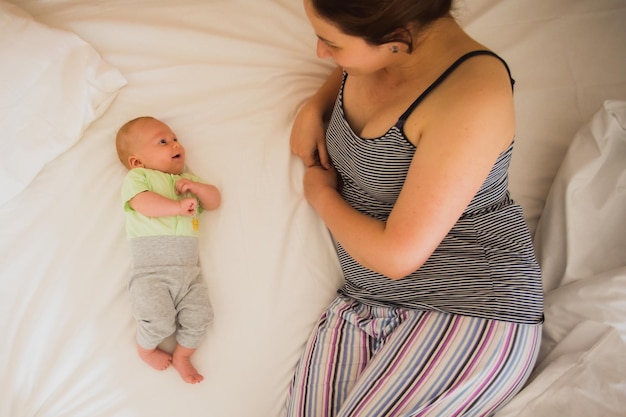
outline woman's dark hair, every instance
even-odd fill
[[[400,42],[406,44],[411,52],[415,33],[411,33],[410,28],[415,28],[419,31],[437,19],[450,14],[453,0],[310,0],[313,7],[319,16],[332,22],[343,32],[349,35],[363,38],[367,42],[373,45],[379,45],[390,42]]]

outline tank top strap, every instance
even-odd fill
[[[460,57],[443,72],[408,108],[400,117],[397,124],[401,126],[404,122],[413,111],[423,100],[429,94],[438,86],[459,66],[466,60],[479,55],[490,55],[500,60],[504,65],[511,81],[511,87],[513,88],[515,81],[511,76],[511,73],[508,64],[499,56],[493,52],[488,50],[476,50],[465,54]]]

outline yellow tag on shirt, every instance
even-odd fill
[[[194,231],[198,231],[199,229],[199,221],[197,217],[193,217],[192,222],[193,229]]]

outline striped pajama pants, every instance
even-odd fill
[[[307,417],[478,416],[491,415],[521,389],[532,369],[538,353],[541,337],[541,325],[526,325],[429,311],[365,306],[356,301],[339,296],[323,314],[309,340],[297,367],[287,406],[287,417]]]

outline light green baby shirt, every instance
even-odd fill
[[[180,200],[189,196],[176,194],[175,183],[182,178],[186,178],[196,182],[201,182],[200,178],[190,173],[185,172],[180,175],[170,174],[146,168],[134,168],[128,172],[122,185],[121,195],[126,219],[126,233],[128,238],[132,238],[148,236],[187,236],[198,237],[198,231],[193,228],[193,217],[189,216],[148,217],[136,211],[130,206],[129,201],[136,195],[145,191],[152,191],[174,200]],[[202,213],[202,208],[198,204],[196,214]]]

